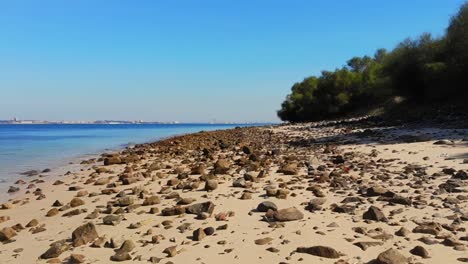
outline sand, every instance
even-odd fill
[[[317,128],[312,124],[294,125],[245,129],[253,142],[244,141],[224,149],[214,148],[206,160],[196,158],[203,156],[202,149],[183,148],[178,155],[167,155],[165,148],[155,145],[147,145],[137,161],[104,166],[102,160],[71,167],[71,174],[57,177],[65,183],[53,186],[52,173],[42,175],[46,182],[36,184],[45,197],[39,201],[33,193],[25,193],[27,185],[18,185],[20,190],[14,200],[5,201],[14,208],[0,210],[0,216],[7,216],[11,219],[0,223],[0,229],[20,224],[24,227],[32,219],[37,219],[40,225],[44,225],[45,231],[34,234],[26,227],[0,246],[0,263],[45,263],[50,260],[66,264],[71,253],[84,255],[84,263],[110,263],[115,249],[106,247],[94,248],[88,244],[68,249],[55,258],[47,259],[40,258],[52,242],[64,239],[70,241],[74,229],[88,222],[94,223],[97,233],[108,242],[112,237],[115,241],[132,240],[136,246],[130,253],[133,263],[149,263],[150,258],[155,263],[369,263],[387,249],[393,248],[403,255],[409,263],[461,263],[462,258],[467,258],[466,243],[467,213],[467,187],[460,193],[437,192],[438,186],[454,176],[440,172],[445,168],[468,171],[468,164],[465,160],[468,152],[467,130],[430,128],[371,128],[374,134],[359,128],[326,126]],[[167,193],[161,193],[169,181],[197,164],[205,163],[208,176],[213,170],[213,164],[223,156],[231,164],[228,172],[213,176],[219,185],[214,191],[206,192],[203,181],[196,190],[182,190],[169,186],[171,192],[196,199],[195,203],[210,201],[216,205],[213,214],[202,221],[192,214],[165,216],[148,213],[152,206],[160,210],[176,205],[176,199],[166,199]],[[116,200],[117,193],[109,195],[101,194],[106,185],[85,184],[89,179],[111,177],[110,184],[115,183],[115,191],[124,191],[135,199],[135,204],[142,204],[141,196],[158,195],[161,200],[160,204],[139,207],[123,214],[124,220],[116,226],[104,225],[102,218],[108,215],[105,210],[109,203]],[[268,177],[255,179],[250,188],[233,188],[233,180],[243,176],[249,170],[247,165],[235,165],[237,159],[251,157],[241,149],[245,145],[250,146],[263,162],[251,175],[265,169]],[[257,204],[270,200],[280,209],[294,207],[304,214],[304,218],[275,225],[264,221],[264,212],[256,212]],[[51,217],[45,217],[56,200],[66,204],[76,197],[78,191],[69,191],[69,186],[80,186],[90,194],[79,198],[85,202],[76,208],[88,210],[78,215],[67,217],[61,215],[74,209],[69,209]],[[365,189],[372,186],[383,187],[392,192],[411,199],[412,205],[395,204],[359,193],[360,188]],[[326,246],[334,249],[342,255],[338,258],[329,258],[296,252],[297,247]],[[443,229],[437,236],[412,232],[419,222],[436,222],[456,230]],[[307,202],[318,197],[306,187],[320,185],[326,200],[321,209],[311,212],[306,210]],[[338,213],[333,211],[334,204],[342,205],[343,199],[351,196],[361,198],[353,213]],[[363,214],[371,205],[379,207],[388,221],[364,221]],[[193,241],[192,234],[197,228],[218,227],[227,224],[227,230],[219,230],[199,241]],[[285,188],[290,192],[285,199],[266,196],[264,188],[270,185]],[[286,164],[285,158],[292,156],[298,164],[296,175],[286,175],[277,170]],[[139,180],[126,186],[120,183],[118,175],[124,174],[126,167],[133,167],[131,174]],[[344,187],[332,187],[333,177],[328,175],[334,170],[348,182]],[[416,246],[423,246],[431,258],[424,258],[409,253]],[[404,168],[411,164],[426,168],[423,176]],[[372,229],[380,228],[387,236],[385,240],[372,238]],[[382,243],[363,250],[353,243],[371,241]],[[178,254],[169,258],[163,251],[170,246],[177,246]],[[221,222],[213,217],[220,213],[233,211],[233,215]],[[418,135],[421,142],[405,143],[406,139],[400,135]],[[437,241],[433,246],[417,240],[425,235]],[[271,242],[264,245],[255,245],[255,239],[271,237]],[[403,226],[410,231],[405,238],[394,234]],[[249,135],[261,133],[264,140],[269,134],[272,140],[258,141]],[[96,209],[102,211],[95,220],[84,218]],[[448,236],[458,243],[457,247],[443,245]],[[133,187],[145,190],[146,194],[130,195]],[[240,199],[244,190],[252,193],[252,199],[244,200]],[[149,172],[147,166],[157,163],[166,165]],[[269,156],[262,154],[277,148],[281,154]],[[190,226],[184,233],[176,228],[187,222]],[[336,156],[346,157],[344,163],[332,163]],[[443,202],[448,197],[457,197],[456,204]],[[332,179],[322,182],[317,179],[325,173]],[[354,231],[357,226],[367,229],[366,235]],[[160,235],[164,238],[157,243],[151,242],[154,235]],[[173,221],[170,228],[164,228],[161,223],[167,220]],[[220,136],[215,132],[206,132],[204,137]],[[96,168],[106,168],[110,172],[96,173]],[[176,149],[181,145],[173,142],[168,148]],[[194,181],[201,177],[196,174],[187,176]],[[401,208],[401,212],[392,216],[390,212]],[[239,134],[242,128],[225,133]],[[440,140],[452,140],[439,145],[434,143]],[[135,223],[140,223],[138,228],[128,228]],[[325,171],[317,170],[320,165],[325,166]],[[27,182],[39,177],[27,177]],[[114,210],[127,207],[113,206]],[[345,155],[352,152],[353,158]],[[441,176],[432,177],[435,172]],[[184,141],[184,137],[174,140]],[[171,140],[166,140],[166,148]],[[142,176],[138,172],[148,172]]]

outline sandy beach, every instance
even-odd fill
[[[375,127],[351,123],[319,123],[243,128],[191,134],[140,145],[114,153],[106,154],[60,170],[69,172],[54,176],[55,171],[28,177],[14,185],[19,188],[14,197],[0,205],[0,263],[110,263],[121,261],[132,263],[412,263],[468,263],[468,224],[468,129],[425,127]]]

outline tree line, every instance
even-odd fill
[[[465,2],[451,19],[443,36],[435,38],[427,32],[415,39],[406,39],[400,43],[392,50],[378,49],[373,56],[355,57],[347,61],[346,65],[333,71],[322,71],[321,75],[308,77],[301,82],[294,84],[278,112],[278,116],[284,121],[298,122],[303,121],[313,121],[336,117],[350,112],[381,103],[395,96],[401,96],[416,104],[431,104],[437,102],[443,102],[458,101],[464,98],[466,104],[468,97],[468,2]]]

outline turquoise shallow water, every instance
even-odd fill
[[[0,125],[0,190],[11,184],[20,177],[19,173],[29,170],[40,170],[67,164],[71,160],[86,156],[124,147],[129,144],[148,142],[175,135],[204,131],[232,128],[238,126],[247,126],[249,125],[199,124],[143,124],[93,125],[76,124],[58,125],[31,125]]]

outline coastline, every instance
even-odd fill
[[[430,164],[421,158],[427,154],[434,166],[427,168],[428,172],[438,172],[440,165],[451,164],[459,169],[468,170],[468,165],[461,163],[461,159],[447,160],[444,154],[457,156],[466,144],[461,140],[468,134],[466,129],[453,131],[428,128],[427,131],[396,128],[372,133],[360,128],[332,127],[315,128],[309,124],[301,124],[220,130],[179,135],[109,152],[109,158],[117,155],[135,158],[123,164],[102,165],[102,161],[89,164],[78,164],[71,174],[59,178],[64,184],[54,185],[51,178],[36,186],[43,190],[44,198],[36,201],[37,194],[22,194],[9,203],[13,208],[0,210],[0,217],[7,215],[10,219],[0,223],[0,229],[19,223],[24,226],[34,217],[45,230],[35,233],[35,227],[18,231],[12,242],[4,244],[0,260],[4,263],[40,263],[56,259],[67,262],[70,253],[84,255],[88,262],[107,263],[116,253],[109,248],[84,246],[68,247],[59,256],[48,259],[37,259],[49,248],[49,244],[60,239],[69,239],[73,230],[84,223],[91,222],[95,223],[98,234],[108,240],[112,238],[118,247],[128,238],[139,245],[130,251],[133,262],[148,263],[149,257],[155,257],[164,263],[170,261],[177,263],[199,263],[199,257],[206,263],[247,261],[251,262],[260,259],[269,263],[282,261],[297,247],[315,245],[318,239],[346,255],[338,258],[356,264],[359,259],[369,261],[396,242],[405,256],[411,256],[408,251],[417,237],[406,240],[395,237],[383,240],[363,236],[365,241],[376,241],[382,244],[372,246],[364,252],[350,242],[346,242],[341,234],[353,235],[352,229],[361,225],[361,214],[338,214],[327,208],[334,203],[339,203],[345,195],[337,193],[324,184],[321,188],[327,198],[326,207],[309,212],[304,209],[304,204],[312,198],[310,192],[296,186],[294,182],[305,184],[308,173],[306,163],[315,168],[313,176],[324,177],[317,167],[325,164],[329,169],[334,168],[352,179],[359,176],[362,171],[356,168],[346,173],[331,163],[329,159],[352,150],[361,160],[376,150],[383,159],[403,159],[407,164],[416,163]],[[281,208],[297,207],[305,217],[301,220],[287,222],[285,226],[272,228],[262,221],[262,214],[249,212],[263,201],[271,201]],[[189,214],[164,216],[159,212],[174,206],[174,198],[167,198],[172,193],[177,193],[181,197],[194,197],[194,203],[212,201],[216,206],[212,216],[201,220]],[[422,263],[463,257],[464,252],[444,246],[430,247],[431,259],[416,258]],[[221,226],[224,222],[230,226],[228,231],[215,231],[215,237],[207,237],[201,242],[191,241],[190,234],[200,226]],[[83,201],[83,205],[58,211],[56,216],[45,217],[54,201],[59,200],[64,206],[75,197]],[[206,192],[205,186],[220,159],[226,159],[230,165],[220,175],[215,173],[216,189]],[[103,217],[109,215],[106,208],[123,216],[122,223],[114,225],[102,225]],[[289,261],[296,262],[299,258],[322,263],[335,263],[330,260],[296,252]],[[294,160],[299,161],[290,173],[285,169],[284,156],[280,159],[274,155],[294,155]],[[283,188],[285,197],[264,195],[264,188],[271,185]],[[215,147],[208,156],[193,154],[204,149],[197,147],[206,143],[207,147],[216,142],[222,147]],[[332,144],[343,150],[330,155],[314,147]],[[244,187],[233,187],[231,182],[248,174],[250,170],[253,174],[253,180],[244,180]],[[400,228],[378,221],[366,224],[369,228],[379,227],[385,230]],[[408,210],[408,206],[400,206],[403,210],[404,219],[419,218],[414,210]],[[402,186],[386,181],[382,184],[398,193],[404,194]],[[461,145],[434,145],[435,140],[448,138]],[[161,252],[174,244],[179,252],[170,258]],[[186,181],[200,184],[194,189],[179,189],[178,185]],[[251,169],[248,165],[256,152],[260,161],[258,169]],[[205,163],[204,173],[191,176],[190,169]],[[154,205],[146,207],[141,203],[153,195],[160,197]],[[114,203],[126,196],[135,200],[130,205],[120,206]],[[255,245],[254,240],[269,236],[275,238],[263,246]],[[130,174],[137,178],[129,184],[121,184],[122,177]],[[402,142],[401,136],[411,134],[420,142]],[[171,226],[185,223],[192,224],[183,232]],[[150,173],[151,178],[144,175],[152,164],[162,163]],[[139,241],[150,241],[155,234],[164,235],[157,243]],[[146,188],[146,194],[134,195],[135,188]],[[396,163],[387,168],[399,170],[405,165]],[[153,207],[158,208],[159,213],[149,215],[148,210]],[[314,226],[318,226],[328,237],[316,233]],[[467,209],[466,200],[457,205],[462,209]],[[450,224],[446,220],[436,216],[435,221]],[[283,244],[279,236],[285,236],[290,242]],[[216,217],[223,212],[226,219],[219,221]],[[435,180],[443,182],[451,175],[447,175]],[[392,143],[379,133],[388,133]],[[379,180],[369,178],[364,186]],[[107,179],[105,184],[95,184],[99,179]],[[392,207],[382,209],[387,217]],[[78,213],[67,217],[61,216],[71,211]],[[169,227],[161,224],[166,220],[173,222]],[[268,251],[269,246],[280,250],[275,253]],[[263,154],[263,143],[271,153]],[[417,208],[423,212],[431,212],[431,207],[425,209]],[[315,154],[304,159],[313,148]],[[251,199],[240,198],[246,194],[250,193]],[[96,211],[96,218],[86,218]],[[225,239],[226,246],[216,243]],[[102,158],[102,153],[89,158]],[[245,164],[237,163],[246,157]],[[258,176],[263,170],[267,176]],[[104,190],[117,190],[107,194]],[[438,211],[450,210],[437,207]],[[430,139],[420,135],[432,135]],[[199,157],[191,161],[187,157]],[[410,222],[410,231],[415,224]],[[118,192],[127,194],[120,197]],[[189,176],[179,176],[187,172]],[[125,210],[117,213],[120,207]],[[234,253],[226,252],[232,248]],[[229,147],[223,150],[223,144]]]
[[[100,156],[104,153],[109,153],[118,152],[124,150],[130,146],[133,146],[137,144],[144,144],[162,140],[172,137],[188,134],[194,132],[187,132],[183,133],[177,133],[167,136],[154,136],[154,138],[147,139],[139,142],[131,141],[101,148],[95,150],[90,153],[83,153],[73,154],[64,158],[56,158],[48,160],[40,165],[34,165],[31,163],[28,167],[22,170],[8,171],[6,173],[11,176],[0,183],[0,203],[5,201],[5,199],[12,199],[18,196],[18,192],[10,193],[6,193],[10,186],[15,186],[15,182],[21,180],[26,181],[30,178],[26,175],[22,175],[26,172],[35,171],[41,175],[43,180],[56,179],[60,177],[70,169],[72,169],[80,164],[83,160],[91,158],[96,158]],[[166,125],[172,125],[176,126],[193,125],[192,124],[181,124],[163,124]],[[47,126],[50,125],[52,126],[56,124],[31,124],[34,125],[43,125]],[[253,124],[235,124],[241,126],[250,126]],[[45,169],[50,170],[50,172],[44,173],[40,173]],[[78,124],[62,124],[66,126],[72,126]],[[203,123],[197,123],[194,125],[208,125]],[[222,127],[228,124],[216,124]],[[99,126],[103,124],[88,124],[91,125]],[[13,124],[20,126],[24,124]],[[143,126],[146,124],[137,124]],[[127,125],[125,124],[117,124],[120,125]]]

